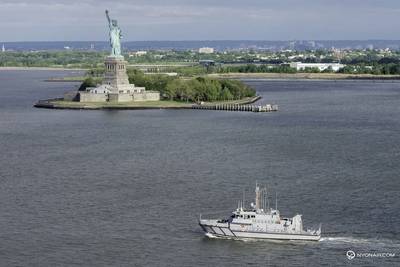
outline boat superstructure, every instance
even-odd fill
[[[256,193],[255,204],[251,203],[251,208],[248,209],[244,207],[244,201],[239,202],[237,210],[233,211],[230,217],[225,219],[202,219],[200,215],[199,224],[208,237],[241,238],[271,239],[282,240],[301,240],[318,241],[321,237],[321,226],[316,230],[311,229],[303,230],[302,215],[298,214],[293,217],[289,218],[281,216],[276,204],[274,209],[270,208],[266,188],[260,188],[257,184],[255,192]]]

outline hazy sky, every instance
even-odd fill
[[[125,41],[152,40],[237,40],[241,39],[256,40],[331,39],[400,39],[400,0],[233,0],[114,0],[0,0],[0,41],[39,41],[108,40],[104,10],[109,8],[111,17],[118,19]]]

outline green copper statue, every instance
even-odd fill
[[[117,20],[112,20],[110,19],[108,10],[105,11],[109,26],[110,42],[112,48],[111,52],[111,56],[121,56],[121,41],[122,36],[120,28],[118,26]]]

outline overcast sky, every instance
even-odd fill
[[[123,32],[125,41],[153,40],[280,40],[309,39],[347,40],[364,39],[400,39],[400,0],[206,0],[66,0],[0,0],[0,41],[73,41],[108,40],[106,19],[103,11],[109,8],[111,17],[117,19]]]

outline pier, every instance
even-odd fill
[[[201,105],[197,104],[192,106],[192,109],[211,110],[232,111],[253,112],[269,112],[278,111],[278,105],[266,104],[268,105],[251,105],[231,104],[227,104],[207,105]]]

